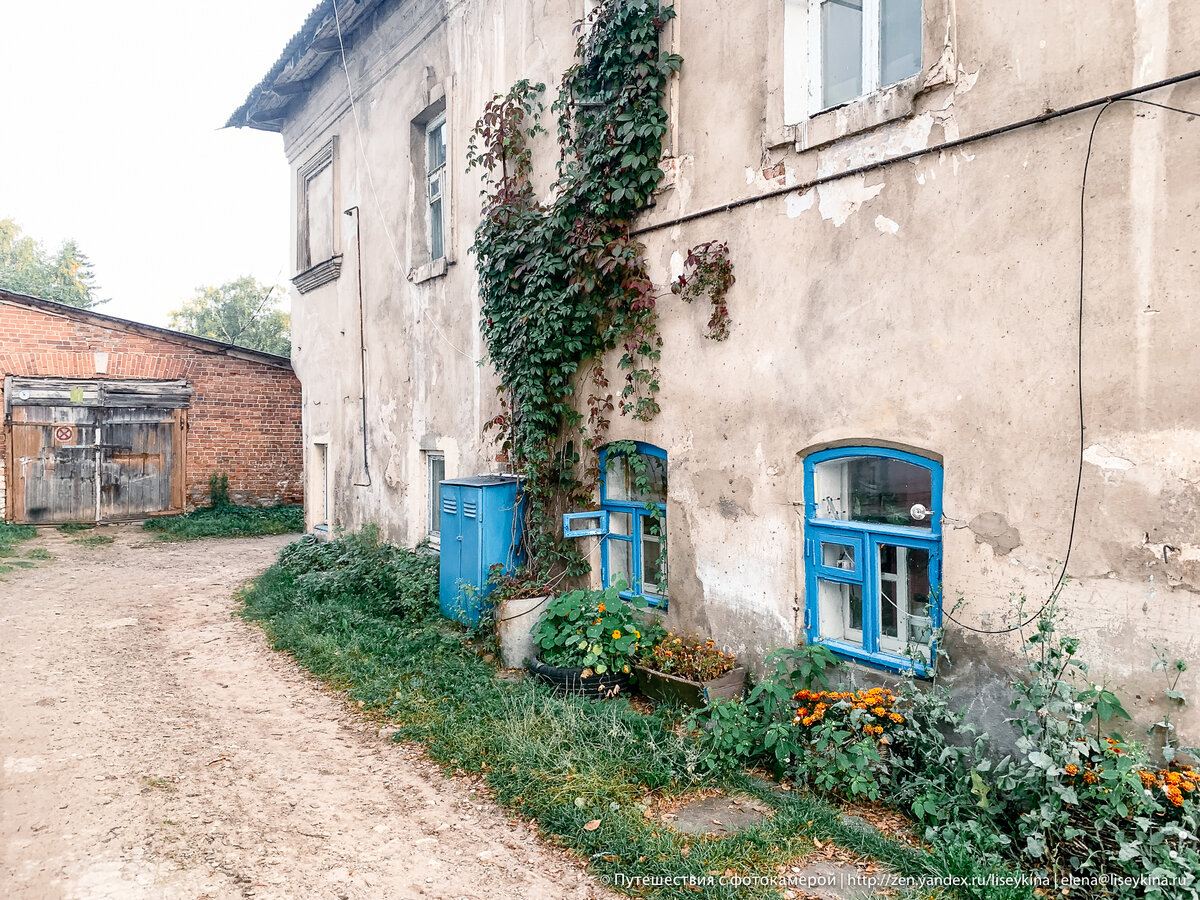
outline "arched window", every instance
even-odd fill
[[[660,448],[641,442],[618,442],[601,449],[600,509],[596,511],[565,514],[563,524],[565,537],[597,536],[601,539],[600,560],[603,585],[608,587],[620,581],[628,587],[623,596],[642,595],[653,606],[665,608],[667,599],[666,506],[667,478],[667,453]]]
[[[804,459],[805,497],[806,640],[823,644],[840,655],[897,671],[926,674],[936,653],[935,634],[941,623],[941,560],[942,468],[937,462],[911,453],[878,447],[860,446],[819,451]]]

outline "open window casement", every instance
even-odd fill
[[[605,536],[608,531],[608,512],[603,510],[582,512],[563,514],[563,528],[564,538],[576,538],[592,536]]]

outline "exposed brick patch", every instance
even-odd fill
[[[135,334],[12,303],[0,302],[0,406],[3,402],[3,378],[8,375],[106,379],[185,379],[194,390],[188,417],[186,469],[186,497],[189,508],[207,503],[210,477],[219,470],[229,473],[231,496],[235,502],[262,505],[303,502],[301,407],[301,384],[290,369]],[[97,373],[95,353],[109,353],[104,373]],[[0,466],[7,457],[6,432],[0,428]],[[4,514],[4,482],[0,476],[0,519]]]

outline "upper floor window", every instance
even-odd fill
[[[667,551],[665,526],[667,482],[667,453],[660,448],[641,442],[621,442],[601,450],[600,510],[564,515],[564,537],[598,536],[601,540],[601,574],[605,588],[622,581],[628,587],[623,596],[643,595],[650,605],[665,609],[667,601]]]
[[[425,132],[425,159],[428,208],[429,260],[444,259],[446,238],[447,164],[446,119],[444,112],[429,123]]]
[[[806,640],[825,644],[836,653],[893,670],[926,674],[936,650],[935,634],[941,623],[941,466],[932,460],[901,451],[875,447],[854,447],[820,451],[805,459],[805,494]]]
[[[810,0],[813,5],[811,30],[815,25],[820,53],[815,55],[819,66],[814,78],[814,88],[819,97],[819,110],[837,106],[917,74],[921,68],[922,0]]]
[[[296,200],[297,215],[296,230],[296,268],[298,273],[293,282],[302,294],[337,278],[340,270],[338,159],[338,138],[334,136],[297,169]]]

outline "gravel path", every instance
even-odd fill
[[[264,569],[289,537],[155,544],[133,525],[91,531],[116,537],[115,543],[91,548],[48,528],[20,548],[46,547],[56,559],[0,578],[0,683],[5,687],[0,706],[0,863],[0,896],[7,898],[447,898],[523,898],[555,900],[609,896],[573,858],[541,843],[527,824],[511,821],[467,782],[447,780],[413,749],[395,745],[267,645],[259,629],[231,617],[233,590]]]

